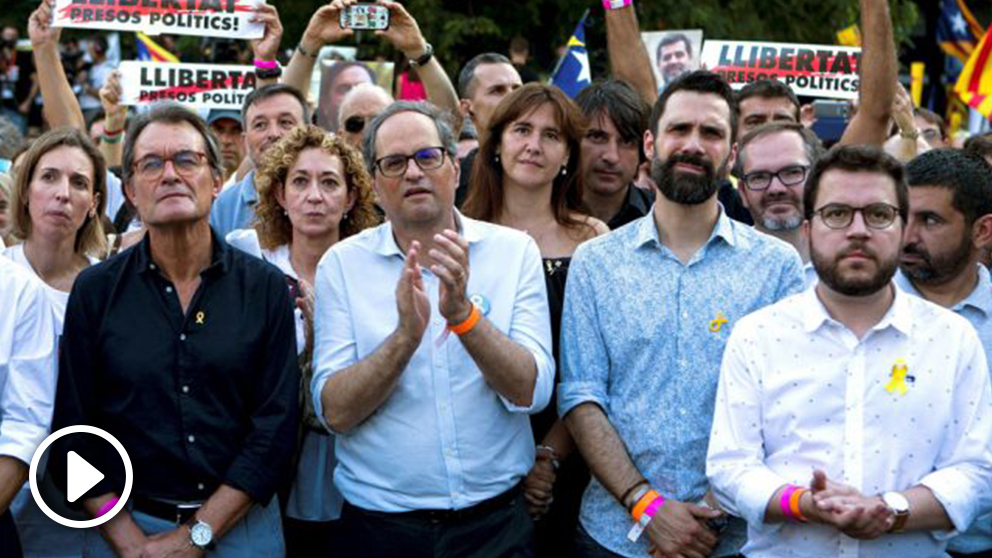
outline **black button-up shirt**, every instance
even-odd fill
[[[610,229],[614,230],[623,226],[630,222],[646,215],[650,212],[655,199],[655,192],[653,189],[649,191],[630,184],[623,204],[618,213],[611,218],[607,224]]]
[[[266,503],[290,475],[299,418],[298,401],[299,371],[296,353],[294,317],[283,274],[275,266],[231,248],[214,234],[211,265],[201,272],[201,282],[184,316],[175,287],[163,276],[151,258],[148,238],[118,256],[82,272],[76,281],[67,306],[59,366],[59,381],[52,429],[78,424],[97,426],[113,434],[127,450],[134,469],[134,494],[166,500],[204,501],[223,483],[244,491],[256,502]],[[91,435],[63,437],[50,454],[56,480],[65,479],[65,453],[73,449],[107,476],[83,497],[88,498],[112,491],[122,492],[124,478],[118,457]]]

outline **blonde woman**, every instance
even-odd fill
[[[295,128],[268,151],[256,177],[259,195],[254,228],[234,231],[226,237],[230,243],[277,266],[285,273],[289,287],[297,300],[297,347],[302,368],[301,403],[304,411],[303,438],[297,473],[285,511],[285,533],[288,556],[330,554],[339,530],[337,522],[343,500],[333,485],[334,439],[315,419],[309,393],[312,346],[312,285],[320,258],[336,242],[379,223],[371,192],[371,181],[358,152],[343,141],[315,126]]]

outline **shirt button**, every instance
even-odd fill
[[[167,286],[165,289],[166,292],[168,293],[172,293],[173,289],[171,286]]]
[[[682,313],[682,317],[684,318],[688,318],[688,313],[689,312],[685,311]]]
[[[183,341],[187,340],[186,339],[186,336],[183,332],[180,336],[180,340]]]
[[[193,435],[189,435],[188,438],[187,437],[189,443],[194,443],[195,441],[195,436]]]
[[[187,393],[189,393],[190,389],[188,385],[183,385],[181,389],[184,394]]]
[[[156,265],[153,263],[149,265],[149,268],[153,270],[156,269]]]
[[[205,485],[202,483],[198,483],[197,485],[197,489],[199,490],[203,490],[205,489]]]

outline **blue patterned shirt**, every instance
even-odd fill
[[[730,219],[722,210],[710,238],[685,265],[659,239],[653,212],[608,235],[587,241],[575,252],[569,272],[562,325],[561,348],[562,381],[559,387],[559,411],[562,416],[581,403],[594,402],[604,410],[641,474],[664,496],[691,503],[699,502],[708,491],[705,464],[720,366],[725,343],[735,323],[743,316],[803,289],[802,262],[792,246]],[[608,550],[628,557],[647,555],[647,536],[632,544],[625,536],[633,523],[623,506],[594,478],[584,494],[580,522],[589,535]],[[746,529],[742,521],[734,521],[722,537],[714,556],[734,555],[743,545]]]
[[[211,211],[211,225],[220,237],[224,237],[233,230],[249,228],[253,223],[255,215],[255,206],[258,200],[258,196],[254,180],[255,171],[250,171],[242,180],[226,189],[221,193],[213,204]]]
[[[978,281],[974,290],[963,300],[957,303],[951,310],[967,319],[976,331],[985,351],[987,361],[992,363],[992,279],[989,272],[983,265],[978,264]],[[987,514],[978,518],[966,532],[949,541],[948,550],[965,554],[976,553],[992,549],[992,514]],[[896,273],[895,284],[905,292],[923,297],[901,271]]]

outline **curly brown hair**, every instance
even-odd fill
[[[295,128],[269,149],[255,178],[259,198],[256,208],[256,219],[254,224],[261,246],[267,250],[290,243],[292,239],[292,224],[277,199],[277,192],[284,187],[288,172],[303,151],[312,148],[317,148],[330,155],[339,157],[342,163],[348,192],[354,194],[355,201],[353,207],[341,218],[339,239],[343,239],[380,223],[380,219],[374,207],[370,176],[366,170],[363,159],[357,151],[342,140],[316,126],[310,125]]]

